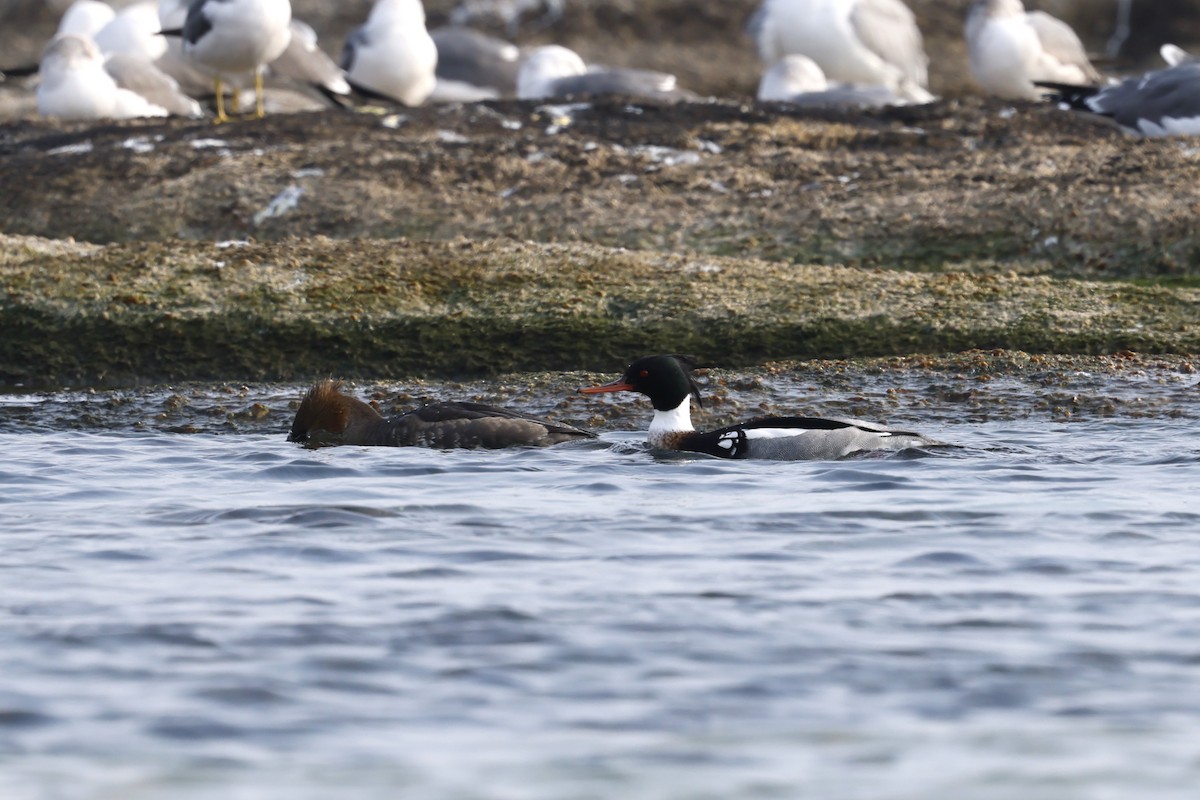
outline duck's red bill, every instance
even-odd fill
[[[618,380],[599,386],[582,388],[578,390],[581,393],[590,394],[623,391],[634,391],[633,387],[622,380]]]

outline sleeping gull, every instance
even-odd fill
[[[519,99],[533,99],[583,95],[616,94],[644,97],[678,99],[689,94],[676,88],[675,75],[647,70],[607,68],[594,66],[589,68],[578,54],[568,48],[557,45],[547,45],[535,49],[526,56],[518,73],[517,94]]]
[[[426,101],[434,90],[436,83],[435,73],[438,57],[437,49],[425,26],[425,12],[420,0],[378,0],[365,22],[346,39],[342,55],[341,65],[351,86],[363,94],[394,100],[409,106],[416,106]]]
[[[182,30],[184,55],[213,76],[217,110],[216,122],[228,121],[224,106],[222,79],[253,72],[255,80],[256,116],[264,116],[262,75],[264,66],[280,56],[290,41],[291,8],[289,0],[195,0],[189,8]],[[235,102],[239,93],[235,89]]]
[[[1036,100],[1044,98],[1045,90],[1033,85],[1039,81],[1085,85],[1098,85],[1102,79],[1090,62],[1079,38],[1068,24],[1042,11],[1026,11],[1021,0],[974,0],[966,17],[965,32],[971,70],[976,80],[990,94],[1010,100]]]
[[[1172,66],[1129,78],[1117,84],[1103,87],[1077,86],[1061,83],[1039,83],[1043,87],[1053,90],[1053,96],[1071,107],[1110,118],[1127,131],[1150,137],[1182,135],[1200,135],[1200,61],[1186,60]]]
[[[764,102],[785,102],[809,108],[860,108],[879,107],[905,103],[892,90],[884,86],[858,86],[850,84],[831,84],[816,63],[806,56],[792,54],[781,59],[764,72],[757,91],[757,100]]]
[[[167,116],[168,111],[127,88],[122,88],[105,67],[105,58],[93,41],[84,37],[69,34],[55,37],[46,47],[40,67],[41,81],[36,94],[38,112],[44,116],[72,120],[111,118],[118,119]]]
[[[805,55],[815,61],[830,80],[857,85],[889,87],[907,102],[926,103],[936,99],[928,91],[928,59],[914,15],[902,0],[766,0],[749,22],[748,30],[755,39],[761,59],[769,66],[789,54]]]
[[[521,53],[519,48],[508,42],[467,27],[457,26],[445,26],[429,32],[437,49],[436,86],[432,99],[438,101],[456,100],[463,102],[515,95]]]

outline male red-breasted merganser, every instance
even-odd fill
[[[340,381],[327,380],[314,385],[304,397],[294,419],[287,441],[318,446],[340,444],[376,446],[420,446],[443,449],[456,448],[474,448],[491,449],[515,446],[546,446],[565,442],[595,438],[595,434],[569,425],[552,422],[511,410],[467,402],[437,402],[393,417],[384,417],[367,403],[342,393]]]
[[[919,434],[894,430],[875,424],[854,420],[838,420],[808,417],[766,417],[706,432],[695,432],[690,417],[690,403],[692,396],[701,404],[699,388],[690,371],[694,364],[684,356],[657,355],[640,358],[631,363],[621,378],[603,385],[578,390],[587,394],[622,391],[638,392],[649,397],[655,411],[648,433],[648,442],[652,447],[702,453],[718,457],[785,460],[836,459],[856,452],[872,450],[897,450],[945,444]]]

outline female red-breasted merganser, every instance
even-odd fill
[[[456,448],[476,448],[491,449],[515,446],[546,446],[565,442],[595,438],[595,434],[569,425],[552,422],[511,410],[467,402],[438,402],[392,417],[384,417],[367,403],[342,393],[340,381],[327,380],[314,385],[304,397],[294,419],[287,441],[318,446],[340,444],[376,446],[420,446],[443,449]]]
[[[898,431],[878,425],[855,420],[838,420],[807,417],[766,417],[706,432],[695,432],[690,417],[690,403],[692,396],[701,404],[699,389],[690,371],[694,364],[686,357],[674,355],[657,355],[641,358],[631,363],[621,378],[603,385],[578,390],[587,394],[622,391],[638,392],[649,397],[655,411],[648,433],[648,443],[653,447],[701,453],[719,457],[786,460],[835,459],[857,452],[871,450],[897,450],[945,444],[915,433]]]

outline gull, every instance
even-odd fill
[[[1182,135],[1200,135],[1200,60],[1184,60],[1171,66],[1129,78],[1117,84],[1102,87],[1069,85],[1064,83],[1039,83],[1044,88],[1052,90],[1052,96],[1071,107],[1109,118],[1126,131],[1149,137],[1160,137]]]
[[[183,92],[174,79],[158,68],[156,64],[136,55],[117,53],[105,57],[104,68],[120,87],[138,94],[154,105],[165,109],[170,115],[196,118],[203,116],[203,110],[198,102]]]
[[[116,11],[106,3],[99,0],[76,0],[63,10],[54,36],[74,35],[93,40],[97,33],[112,21],[116,15]],[[0,80],[4,77],[28,77],[38,74],[40,67],[38,63],[11,66],[6,68],[4,73],[0,73]]]
[[[1159,52],[1162,59],[1169,66],[1174,66],[1189,61],[1198,60],[1199,57],[1192,54],[1180,47],[1171,43],[1166,43],[1161,46]]]
[[[481,22],[498,22],[504,25],[510,37],[515,37],[524,19],[531,14],[537,13],[530,30],[538,31],[546,29],[563,19],[565,10],[566,0],[461,0],[450,14],[451,25],[466,25]]]
[[[151,102],[141,95],[121,86],[106,68],[106,61],[101,51],[91,39],[67,33],[56,37],[46,46],[40,66],[41,82],[36,92],[37,109],[44,116],[72,120],[111,118],[118,119],[167,116],[167,109]]]
[[[183,53],[182,29],[186,20],[189,6],[192,0],[158,0],[158,13],[160,30],[169,33],[165,37],[167,44],[167,51],[157,59],[156,63],[159,68],[176,80],[187,93],[199,96],[211,91],[213,87],[213,79],[211,74],[203,70]],[[238,86],[243,86],[240,82],[242,76],[226,76],[239,81]]]
[[[350,95],[351,89],[341,68],[319,47],[317,34],[310,25],[293,17],[290,23],[291,39],[281,55],[269,64],[268,68],[271,74],[308,84],[326,92],[339,95]]]
[[[165,115],[201,116],[200,105],[182,92],[176,82],[156,67],[154,57],[165,44],[164,37],[157,35],[158,27],[152,4],[141,3],[116,12],[108,5],[97,0],[75,0],[62,15],[55,38],[47,45],[41,64],[18,70],[16,74],[42,73],[43,88],[36,97],[39,112],[46,116],[68,119],[123,118]]]
[[[226,122],[229,118],[225,113],[222,86],[223,79],[254,72],[257,117],[265,116],[263,101],[263,68],[282,54],[291,39],[291,9],[289,0],[195,0],[189,7],[182,29],[184,55],[198,66],[213,75],[217,109],[216,122]],[[234,90],[235,107],[239,107],[239,91]]]
[[[866,86],[885,86],[909,103],[927,103],[936,99],[928,90],[928,59],[914,15],[902,0],[765,0],[748,24],[748,31],[755,40],[762,60],[769,66],[790,54],[804,55],[812,59],[831,81]]]
[[[121,53],[137,56],[152,62],[160,58],[167,50],[167,39],[160,34],[161,28],[156,3],[151,0],[131,4],[117,12],[113,18],[91,37],[106,55]]]
[[[793,54],[781,59],[764,72],[757,91],[757,99],[762,102],[784,102],[808,108],[860,108],[879,107],[905,103],[892,90],[884,86],[864,86],[830,83],[818,65],[809,57]]]
[[[465,102],[515,95],[521,54],[519,48],[509,42],[466,27],[452,25],[429,31],[437,49],[436,86],[432,99],[441,101],[454,100]]]
[[[350,34],[344,45],[341,64],[350,86],[366,95],[385,98],[411,106],[418,106],[429,98],[436,86],[437,48],[426,28],[424,8],[419,0],[378,0],[364,24]]]
[[[99,0],[77,0],[66,9],[61,17],[55,35],[76,35],[92,38],[116,17],[116,13],[112,7]]]
[[[284,52],[267,66],[267,72],[274,76],[310,85],[327,94],[348,95],[351,91],[339,66],[319,47],[317,35],[313,28],[302,20],[292,17],[289,23],[291,36]],[[168,50],[158,61],[160,67],[183,85],[195,91],[207,91],[211,85],[211,79],[183,58],[180,39],[172,38],[168,43]],[[157,10],[162,30],[182,29],[191,0],[158,0]],[[225,76],[228,83],[239,89],[245,88],[244,75]]]
[[[594,66],[589,68],[578,54],[562,45],[547,45],[535,49],[527,55],[518,73],[517,96],[521,99],[533,99],[583,95],[613,94],[676,99],[687,96],[686,92],[676,89],[676,77],[671,74],[639,69],[623,69]]]
[[[1090,62],[1079,38],[1068,24],[1042,11],[1026,11],[1021,0],[974,0],[966,17],[965,32],[971,70],[978,83],[990,94],[1009,100],[1040,100],[1046,93],[1035,82],[1065,83],[1075,85],[1097,85],[1102,78]]]

